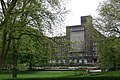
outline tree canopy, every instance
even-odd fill
[[[115,70],[120,67],[120,62],[119,64],[120,58],[120,50],[119,52],[120,44],[119,43],[120,39],[115,37],[116,36],[111,36],[105,39],[103,40],[105,41],[100,42],[98,46],[98,52],[99,58],[98,56],[99,59],[101,68],[109,69],[112,68]]]
[[[14,55],[13,56],[14,61],[18,61],[15,59],[17,59],[16,55],[19,53],[20,47],[25,46],[22,48],[32,48],[34,50],[32,45],[33,43],[37,44],[36,47],[38,51],[41,48],[41,52],[43,50],[43,51],[45,50],[45,46],[44,49],[43,49],[43,45],[47,44],[45,43],[50,41],[48,41],[48,38],[44,34],[49,31],[53,31],[52,30],[55,26],[53,28],[53,25],[59,24],[57,23],[63,21],[65,13],[66,13],[66,9],[64,5],[66,4],[67,0],[66,1],[64,0],[0,0],[0,34],[1,32],[0,36],[1,42],[0,47],[1,45],[0,54],[0,69],[5,61],[8,54],[9,52],[9,55]],[[27,44],[30,42],[25,42],[23,36],[25,36],[26,34],[25,40],[31,41],[30,44]],[[15,66],[17,65],[16,62],[14,63],[13,61],[14,65],[13,68],[17,68]],[[23,43],[27,45],[27,46],[21,45],[20,43]],[[42,46],[39,45],[42,44]],[[39,46],[40,48],[38,48]],[[10,53],[11,50],[11,54]]]
[[[120,34],[120,1],[118,0],[106,0],[102,2],[98,8],[99,15],[96,21],[96,25],[98,29],[99,28],[105,35],[115,35],[119,36]]]
[[[105,39],[101,39],[99,36],[98,38],[102,40],[98,43],[98,55],[99,55],[98,57],[100,62],[100,66],[103,68],[109,69],[110,68],[114,68],[115,71],[120,65],[119,66],[120,57],[120,53],[118,49],[120,48],[119,39],[120,41],[119,36],[120,38],[120,1],[118,0],[106,0],[102,2],[98,8],[99,15],[95,20],[95,27],[105,35],[106,37],[103,38]]]

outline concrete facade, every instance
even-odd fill
[[[55,37],[56,41],[60,42],[61,44],[57,45],[59,46],[59,50],[61,50],[60,52],[56,53],[57,54],[53,56],[55,57],[56,55],[56,58],[51,58],[50,63],[50,64],[54,65],[63,66],[61,65],[75,66],[79,66],[83,65],[88,66],[93,66],[97,64],[97,42],[95,40],[91,39],[91,38],[86,27],[86,23],[88,19],[91,20],[91,24],[92,22],[92,17],[90,16],[82,16],[81,19],[81,25],[67,26],[66,29],[66,36],[62,37],[63,36],[59,37]],[[88,25],[87,27],[89,27]],[[61,42],[60,41],[61,39]]]

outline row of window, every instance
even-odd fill
[[[92,49],[93,51],[97,51],[97,47],[93,47]]]
[[[97,42],[93,42],[93,46],[96,46],[97,44]]]
[[[94,63],[94,61],[91,61],[91,62],[86,59],[81,60],[83,59],[76,60],[78,59],[73,59],[75,60],[50,60],[49,64],[50,63],[85,63],[85,64],[90,63]],[[68,61],[69,62],[67,62],[67,61]]]
[[[84,27],[75,27],[71,28],[71,32],[72,31],[84,30]]]

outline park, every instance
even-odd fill
[[[67,14],[69,14],[68,5],[71,0],[1,0],[0,3],[0,80],[120,80],[120,23],[120,0],[105,0],[100,3],[97,10],[98,12],[98,16],[94,17],[90,15],[85,15],[80,17],[80,23],[76,25],[63,25]],[[63,28],[65,32],[61,34]],[[72,18],[71,21],[75,21]]]

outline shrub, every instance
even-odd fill
[[[18,67],[17,67],[19,71],[26,71],[27,69],[27,65],[25,64],[18,64]]]

